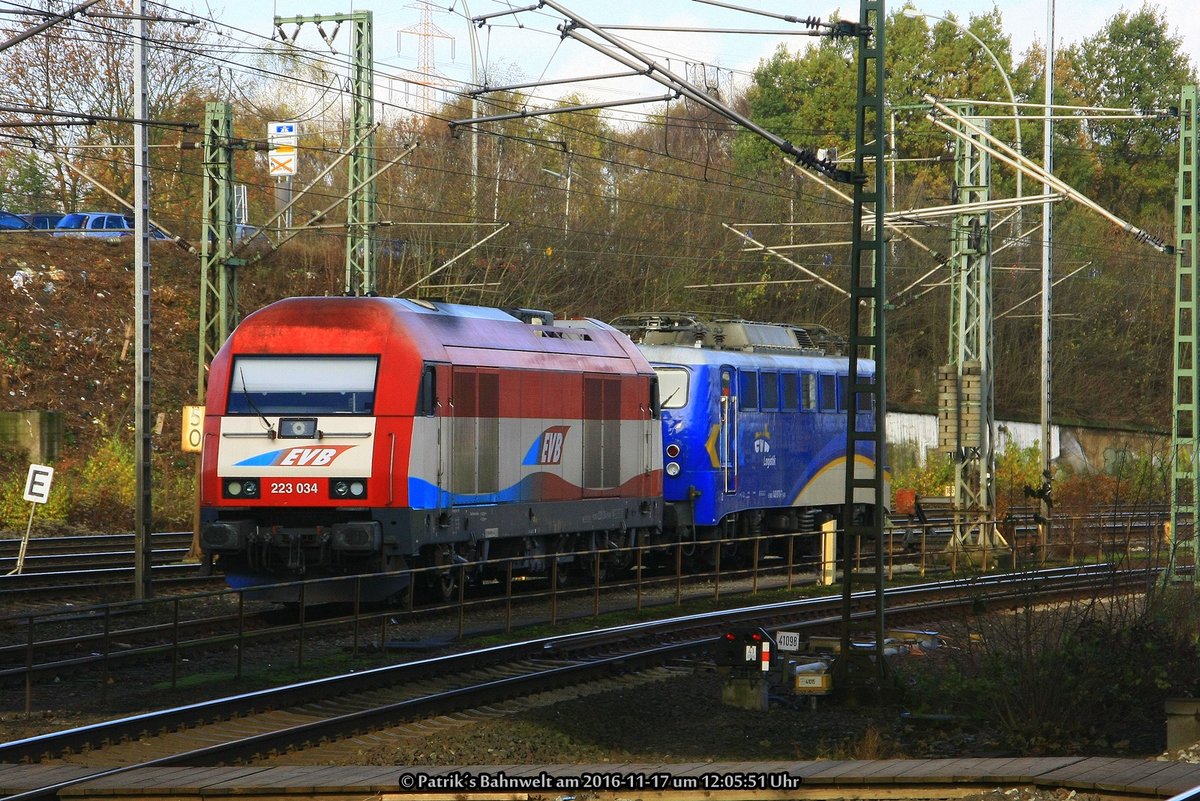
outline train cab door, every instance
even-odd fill
[[[738,403],[736,374],[733,368],[727,366],[721,368],[720,379],[718,452],[723,483],[723,491],[727,494],[736,493],[738,484]]]
[[[452,444],[450,440],[452,428],[452,410],[453,404],[450,392],[452,385],[452,377],[451,366],[447,364],[430,364],[434,379],[432,391],[435,423],[436,463],[435,481],[437,493],[437,508],[448,506],[449,475],[448,476]]]
[[[648,474],[653,470],[655,454],[661,452],[661,443],[654,436],[657,431],[661,437],[661,405],[658,380],[656,376],[649,379],[649,395],[642,410],[642,471],[644,475]]]

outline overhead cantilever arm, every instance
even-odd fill
[[[1033,162],[930,95],[923,98],[933,106],[933,111],[925,117],[942,129],[962,139],[972,135],[984,140],[973,143],[980,148],[1054,190],[1092,210],[1133,236],[1136,240],[1149,245],[1160,252],[1173,253],[1174,248],[1151,234],[1112,213],[1039,165]],[[965,131],[949,125],[939,118],[944,115],[958,122]]]
[[[523,10],[547,7],[566,17],[567,21],[557,27],[563,38],[572,38],[622,64],[638,74],[643,75],[715,112],[728,120],[765,139],[805,167],[842,183],[864,183],[865,176],[837,168],[831,161],[819,158],[814,150],[800,147],[763,128],[649,57],[553,0],[540,0],[537,6],[501,12],[505,14]],[[840,35],[850,35],[854,30],[834,26],[834,32]],[[584,29],[601,41],[599,42],[581,34],[579,29]],[[473,19],[477,24],[487,17]]]
[[[731,231],[762,250],[771,254],[843,295],[849,297],[850,293],[806,267],[787,257],[776,249],[763,244],[748,234],[738,230],[727,223],[722,223],[723,227]]]
[[[303,189],[289,202],[277,211],[275,215],[260,227],[265,230],[273,227],[299,200],[312,190],[332,171],[366,141],[369,136],[378,130],[380,124],[376,123],[348,148],[339,152],[337,158],[328,165]]]
[[[562,35],[580,42],[634,69],[640,68],[641,73],[663,85],[676,90],[692,100],[765,139],[806,167],[843,183],[854,183],[865,180],[865,176],[855,176],[852,172],[840,169],[827,160],[818,158],[814,150],[802,148],[763,128],[649,57],[567,9],[555,0],[542,0],[542,4],[566,16],[571,21],[557,26]],[[606,47],[580,34],[578,28],[584,29],[605,42]]]
[[[351,193],[348,192],[335,200],[324,208],[314,214],[313,218],[309,223],[293,229],[287,235],[271,245],[265,253],[257,253],[251,263],[261,261],[267,254],[276,252],[287,242],[302,232],[311,228],[312,224],[322,219],[333,209],[349,200]],[[381,167],[365,178],[365,183],[370,183],[397,164],[418,148],[418,144],[411,144],[402,153]]]
[[[633,77],[641,73],[637,71],[629,71],[617,73],[609,73],[579,78],[565,78],[550,80],[544,80],[499,86],[490,86],[484,85],[480,88],[469,90],[466,94],[473,97],[483,94],[494,92],[506,92],[535,87],[542,87],[566,83],[572,83],[586,81]]]
[[[447,261],[442,265],[406,287],[399,293],[401,296],[428,280],[441,271],[451,266],[460,259],[468,254],[483,244],[487,241],[510,227],[511,223],[506,222],[501,225],[494,231],[487,235]]]
[[[566,113],[629,105],[659,102],[669,102],[679,97],[681,93],[677,91],[663,96],[637,98],[621,101],[585,104],[534,110],[528,110],[461,120],[452,120],[447,123],[453,132],[456,127],[481,123],[494,122],[550,115],[558,113]]]

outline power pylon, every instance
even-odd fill
[[[419,3],[407,7],[421,9],[421,23],[400,29],[397,36],[397,50],[400,49],[400,35],[404,33],[415,35],[418,40],[418,58],[416,78],[408,82],[419,87],[421,102],[420,111],[426,115],[431,114],[435,107],[433,90],[437,87],[448,87],[455,83],[437,71],[434,52],[434,40],[439,39],[450,39],[453,55],[454,36],[433,23],[431,7],[429,3]]]

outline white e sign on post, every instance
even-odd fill
[[[17,565],[8,575],[21,574],[26,556],[29,538],[30,539],[33,517],[38,504],[47,504],[54,471],[52,467],[35,464],[31,464],[28,473],[23,496],[24,500],[31,502],[31,509],[26,531],[22,540],[19,550]]]

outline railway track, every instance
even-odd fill
[[[625,606],[641,607],[643,591],[665,604],[672,591],[677,606],[690,585],[692,597],[718,597],[722,589],[754,592],[774,586],[793,586],[793,570],[772,559],[761,562],[760,567],[712,575],[657,575],[648,570],[638,581],[561,590],[553,594],[534,581],[531,593],[508,592],[492,584],[467,596],[458,607],[434,606],[407,611],[378,607],[328,606],[289,616],[270,603],[252,601],[232,591],[185,595],[191,589],[219,584],[220,579],[197,576],[192,565],[154,566],[156,598],[145,602],[128,602],[123,588],[121,604],[83,603],[108,571],[6,577],[9,582],[44,582],[47,578],[74,581],[74,585],[37,584],[46,599],[74,598],[75,604],[50,606],[33,601],[14,603],[14,594],[3,594],[9,611],[0,613],[0,682],[12,688],[19,681],[25,686],[25,709],[32,712],[35,694],[44,697],[46,682],[72,676],[101,676],[104,682],[122,680],[123,670],[154,662],[169,671],[172,690],[181,672],[234,669],[239,681],[243,675],[243,657],[261,663],[273,653],[301,666],[307,649],[347,648],[357,654],[361,643],[369,649],[376,636],[380,648],[388,636],[404,638],[404,630],[429,629],[427,619],[436,617],[442,630],[457,628],[461,640],[467,619],[496,619],[497,613],[505,614],[504,629],[511,628],[513,615],[526,621],[548,607],[552,625],[560,614],[585,614],[589,600],[593,616],[605,608],[615,608],[608,599],[626,594]],[[89,544],[47,541],[48,549],[87,549]],[[108,538],[57,538],[91,540],[90,547],[114,541]],[[1131,518],[1122,527],[1131,530],[1138,521]],[[78,595],[62,588],[78,587]],[[888,555],[889,579],[893,559]]]
[[[135,539],[133,533],[35,538],[30,540],[21,573],[15,574],[21,539],[0,538],[0,630],[5,627],[4,619],[44,613],[50,610],[129,600],[135,575]],[[185,562],[191,543],[191,532],[155,533],[152,538],[151,579],[155,595],[174,595],[218,588],[223,584],[219,578],[205,575],[201,564]]]
[[[30,538],[21,574],[46,573],[60,573],[78,569],[100,569],[125,567],[133,564],[136,543],[133,533]],[[188,555],[192,541],[192,532],[164,532],[152,534],[151,547],[154,564],[179,563]],[[19,538],[0,538],[0,577],[13,578],[8,574],[16,568],[21,542]]]
[[[527,623],[597,612],[601,609],[633,608],[641,598],[659,603],[713,597],[715,588],[724,587],[727,593],[787,585],[779,569],[763,568],[757,582],[745,579],[746,571],[728,571],[720,576],[690,575],[675,577],[646,573],[641,582],[621,582],[595,587],[578,587],[550,593],[545,582],[523,582],[519,591],[506,594],[495,583],[478,589],[459,608],[433,605],[404,610],[376,607],[356,609],[351,604],[324,605],[304,610],[284,609],[268,601],[252,601],[233,590],[115,604],[103,604],[0,615],[0,686],[24,683],[28,694],[47,680],[100,674],[118,681],[123,668],[142,669],[150,661],[175,669],[184,657],[198,665],[208,653],[246,653],[261,646],[291,655],[300,650],[334,642],[354,651],[382,647],[385,639],[414,641],[433,628],[446,632],[459,628],[460,637],[469,615],[472,627],[511,629],[513,618]]]
[[[7,576],[0,576],[0,620],[48,614],[67,608],[123,602],[133,598],[134,566],[114,568],[89,569]],[[224,584],[222,578],[205,574],[199,564],[157,564],[151,566],[151,581],[155,597],[172,596],[222,588]]]
[[[413,735],[404,726],[449,714],[502,714],[512,700],[611,680],[612,675],[645,672],[653,678],[681,659],[705,660],[715,640],[733,624],[802,631],[810,635],[835,629],[839,625],[841,599],[827,597],[740,608],[564,636],[544,638],[426,659],[214,700],[26,739],[0,745],[0,762],[85,765],[90,773],[74,781],[142,767],[176,765],[211,765],[267,760],[281,752],[306,752],[314,760],[326,759],[348,739],[369,732],[375,739]],[[994,607],[1085,592],[1122,591],[1145,585],[1145,571],[1118,571],[1103,565],[925,584],[888,591],[888,619],[937,620],[984,602]],[[854,595],[856,621],[865,624],[874,612],[871,592]],[[63,786],[44,787],[20,798],[48,798]]]

